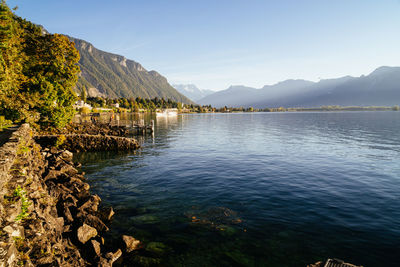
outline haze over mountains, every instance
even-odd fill
[[[203,89],[200,89],[193,84],[173,84],[172,86],[179,92],[195,102],[207,96],[208,95],[215,93],[215,91]]]
[[[122,97],[162,98],[166,99],[169,98],[175,101],[189,104],[193,102],[180,93],[168,83],[167,79],[155,71],[148,71],[135,61],[127,59],[122,56],[102,51],[96,48],[88,42],[71,37],[67,37],[74,42],[80,54],[81,58],[79,62],[81,73],[77,85],[78,94],[84,87],[90,97],[100,96],[113,98]]]
[[[275,107],[318,107],[326,105],[355,106],[391,106],[400,104],[400,67],[388,67],[384,66],[377,69],[367,76],[355,77],[348,76],[340,78],[322,80],[318,82],[314,82],[302,80],[288,80],[272,85],[267,85],[260,89],[242,86],[232,86],[225,90],[216,92],[201,99],[196,102],[202,105],[211,105],[215,107],[252,107],[256,108]]]

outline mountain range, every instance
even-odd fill
[[[203,89],[200,89],[193,84],[173,84],[172,86],[179,92],[195,102],[211,94],[215,93],[215,91]]]
[[[216,92],[201,99],[196,102],[202,105],[211,105],[215,107],[252,107],[256,108],[275,107],[316,107],[328,105],[353,106],[391,106],[400,104],[400,67],[389,67],[385,66],[377,69],[367,76],[355,77],[347,76],[342,78],[321,80],[318,82],[314,82],[303,80],[288,80],[272,85],[267,85],[260,89],[243,86],[232,86],[225,90]]]
[[[132,60],[127,59],[123,56],[105,52],[96,48],[90,43],[86,41],[67,36],[74,43],[80,54],[80,59],[79,64],[81,72],[76,88],[78,93],[85,89],[88,95],[94,97],[99,96],[112,98],[125,97],[159,98],[170,99],[175,101],[189,104],[193,103],[192,101],[180,93],[168,83],[167,79],[155,71],[148,71],[140,64]]]

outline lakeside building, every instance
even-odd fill
[[[92,109],[92,106],[91,105],[86,103],[82,100],[78,100],[78,102],[77,100],[73,106],[75,109],[79,109],[85,107],[90,108],[88,109]]]

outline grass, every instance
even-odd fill
[[[16,197],[21,199],[21,211],[16,218],[15,221],[22,221],[26,219],[29,215],[28,209],[31,204],[26,196],[26,192],[19,186],[17,186],[14,191],[13,193],[13,197]]]

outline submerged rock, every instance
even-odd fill
[[[132,218],[133,222],[136,224],[155,224],[159,222],[160,221],[158,217],[157,216],[145,214],[145,215],[136,216]]]
[[[146,251],[150,252],[157,255],[161,255],[166,253],[168,249],[168,247],[164,244],[160,242],[150,242],[146,247]]]
[[[193,224],[207,225],[221,231],[227,231],[227,233],[232,234],[236,231],[231,225],[239,225],[243,222],[241,218],[239,218],[237,212],[225,207],[213,207],[205,211],[203,211],[196,209],[190,210],[184,214],[190,219]]]

